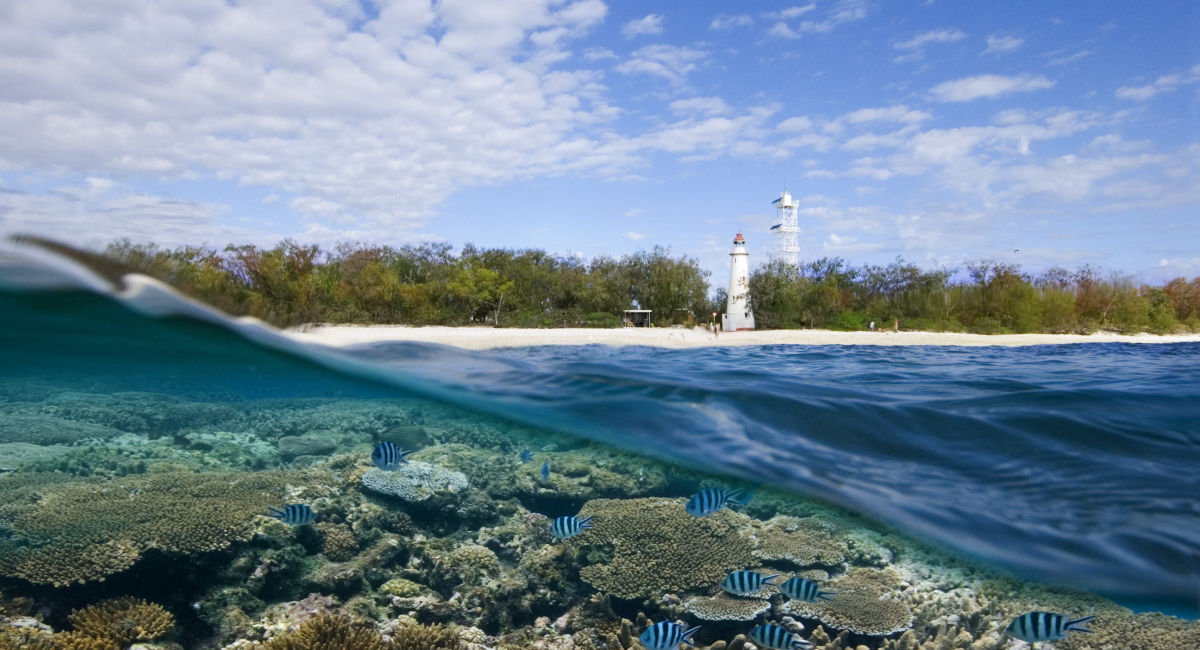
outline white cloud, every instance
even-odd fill
[[[837,0],[814,19],[801,21],[791,26],[787,21],[800,15],[806,15],[816,9],[815,3],[799,7],[794,7],[766,15],[773,20],[772,24],[768,31],[769,35],[782,38],[795,39],[806,33],[827,33],[842,25],[861,20],[867,16],[870,6],[866,0]]]
[[[663,34],[662,23],[663,18],[661,14],[650,14],[642,18],[629,21],[622,28],[622,34],[627,38],[633,38],[639,36],[656,35]]]
[[[78,185],[59,186],[46,193],[33,193],[0,187],[0,217],[7,233],[35,234],[62,241],[100,245],[121,237],[144,242],[148,233],[154,233],[154,240],[163,246],[195,245],[206,240],[217,245],[236,240],[264,243],[279,241],[280,234],[221,226],[218,219],[228,210],[226,205],[184,201],[139,193],[122,184],[107,178],[88,177]]]
[[[803,116],[798,116],[786,119],[777,124],[776,128],[781,131],[788,132],[800,132],[810,130],[814,124],[810,118]]]
[[[630,58],[614,68],[618,71],[627,74],[648,74],[661,77],[675,84],[682,83],[688,74],[696,69],[707,57],[707,52],[687,47],[657,44],[643,47],[633,52]]]
[[[80,179],[87,174],[152,183],[197,179],[262,188],[263,201],[293,208],[308,233],[380,233],[389,241],[413,232],[455,189],[532,176],[577,173],[622,179],[652,151],[672,151],[695,157],[766,152],[762,111],[735,112],[716,97],[676,106],[697,111],[695,119],[644,132],[621,133],[610,127],[619,110],[609,104],[599,72],[570,68],[566,45],[606,16],[600,0],[525,0],[481,6],[463,1],[391,3],[373,17],[362,14],[357,3],[314,2],[190,5],[169,2],[101,12],[23,0],[0,25],[0,42],[21,45],[0,50],[0,169],[20,171],[36,187],[39,178]],[[113,215],[156,210],[167,216],[160,233],[141,220],[134,229],[165,242],[172,218],[212,226],[214,209],[160,197],[151,201],[130,197],[106,199],[96,213]],[[684,47],[652,46],[641,49],[619,69],[678,81],[706,60],[707,52]],[[10,193],[4,228],[48,213],[34,200]],[[603,49],[584,55],[594,61],[613,56]],[[114,235],[128,231],[114,222]]]
[[[671,102],[669,106],[672,111],[678,114],[722,115],[727,114],[732,110],[721,97],[696,97]]]
[[[983,53],[986,54],[999,54],[1011,52],[1020,48],[1024,44],[1024,39],[1008,35],[1001,36],[993,35],[987,37],[987,47]]]
[[[1196,65],[1187,72],[1164,75],[1159,77],[1151,84],[1133,87],[1121,87],[1114,92],[1117,98],[1136,101],[1145,101],[1159,94],[1172,91],[1184,85],[1195,83],[1200,80],[1200,65]]]
[[[1054,82],[1043,76],[1022,75],[1008,76],[986,74],[941,83],[933,87],[930,92],[936,100],[946,102],[961,102],[992,97],[1014,92],[1025,92],[1054,87]]]
[[[732,15],[726,15],[722,14],[717,16],[710,24],[710,29],[717,30],[723,30],[741,27],[749,27],[753,25],[754,21],[752,17],[746,14]]]
[[[928,120],[932,117],[930,112],[910,109],[904,105],[895,105],[886,107],[860,109],[844,115],[841,119],[846,122],[852,124],[881,121],[887,122],[918,123]]]
[[[624,237],[629,240],[636,242],[645,239],[647,235],[635,232],[630,231],[630,232],[625,233]]]
[[[958,29],[938,29],[919,34],[906,41],[898,42],[894,44],[894,49],[905,50],[918,50],[931,43],[952,43],[966,38],[966,33]]]
[[[773,16],[782,19],[792,19],[808,13],[816,9],[816,3],[809,3],[811,4],[792,6],[774,13]]]

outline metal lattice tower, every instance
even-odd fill
[[[799,257],[797,208],[798,204],[786,189],[772,204],[777,208],[778,223],[769,229],[776,237],[778,253],[781,259],[794,266],[798,265]]]

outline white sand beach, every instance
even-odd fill
[[[1018,346],[1108,342],[1153,343],[1200,342],[1200,334],[1172,335],[1123,335],[1108,333],[1085,335],[1032,334],[989,335],[911,331],[890,331],[768,330],[713,333],[702,328],[524,329],[514,328],[317,325],[287,329],[284,333],[295,340],[337,347],[384,341],[415,341],[445,344],[466,349],[476,349],[545,345],[577,345],[600,344],[612,346],[638,345],[671,348],[783,344],[800,345],[929,345],[952,346]]]

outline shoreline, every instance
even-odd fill
[[[908,331],[761,330],[720,333],[718,337],[704,328],[572,328],[538,329],[473,327],[378,325],[311,325],[283,330],[283,334],[293,340],[335,347],[390,341],[408,341],[438,343],[471,350],[548,345],[581,345],[598,344],[619,347],[636,345],[669,348],[691,348],[719,346],[778,345],[858,345],[1001,346],[1008,347],[1089,343],[1200,343],[1200,334],[1156,335],[1149,334],[1125,335],[1111,333],[1079,334],[1015,334],[993,335],[960,333]]]

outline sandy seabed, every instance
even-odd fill
[[[713,333],[705,328],[622,328],[602,329],[582,328],[536,329],[478,327],[421,327],[378,325],[361,326],[343,325],[312,325],[286,330],[285,334],[296,340],[338,347],[356,344],[389,341],[413,341],[437,343],[468,349],[550,345],[578,345],[599,344],[613,346],[637,345],[670,348],[788,344],[793,345],[926,345],[949,346],[1015,346],[1113,342],[1142,343],[1200,343],[1200,334],[1168,335],[1095,333],[1090,335],[1044,334],[983,335],[975,334],[910,331],[894,331],[766,330]]]

